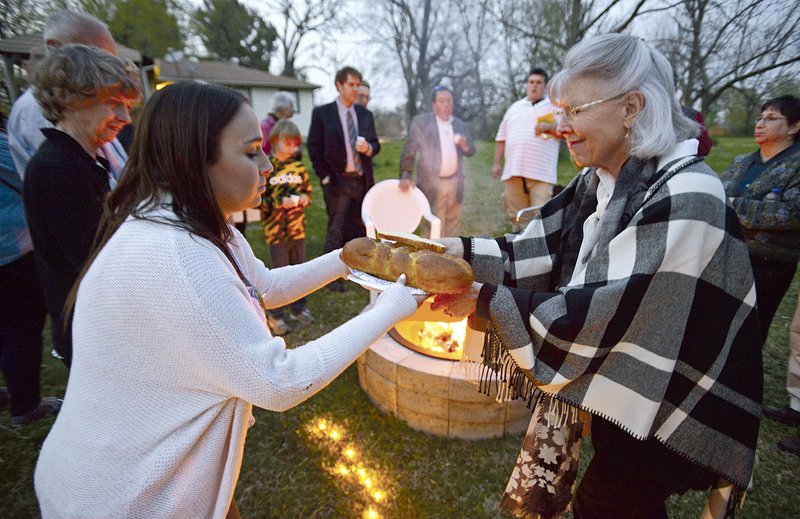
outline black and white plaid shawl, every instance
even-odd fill
[[[493,359],[483,358],[511,387],[512,397],[527,397],[535,386],[550,395],[613,422],[639,440],[653,437],[692,462],[709,469],[744,489],[750,482],[761,412],[762,364],[754,285],[746,247],[736,214],[726,203],[726,196],[718,176],[703,163],[682,162],[669,171],[656,171],[656,159],[645,161],[630,158],[621,171],[601,225],[598,244],[590,258],[578,258],[584,220],[596,210],[598,177],[593,170],[585,170],[531,222],[522,234],[496,239],[465,239],[465,257],[473,266],[477,281],[486,283],[479,298],[478,314],[488,319],[503,347]],[[584,260],[586,269],[572,280],[576,263]]]

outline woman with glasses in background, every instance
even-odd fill
[[[463,296],[437,297],[432,308],[459,315],[476,314],[488,321],[481,382],[491,384],[490,372],[496,371],[505,384],[501,394],[535,400],[534,414],[501,508],[517,517],[554,516],[566,507],[576,475],[581,428],[577,408],[589,413],[594,454],[577,489],[572,509],[576,518],[667,518],[665,500],[672,495],[712,487],[745,490],[751,479],[761,411],[761,352],[753,286],[744,238],[717,174],[697,157],[699,126],[683,115],[675,98],[672,68],[664,56],[637,37],[615,34],[583,40],[570,50],[559,73],[548,83],[556,124],[575,161],[585,168],[559,195],[546,204],[521,234],[492,239],[442,239],[450,253],[462,255],[472,265],[477,283]]]
[[[760,150],[737,157],[721,175],[726,192],[745,232],[755,281],[762,341],[766,341],[772,319],[794,276],[800,254],[800,145],[797,140],[800,133],[800,99],[789,95],[769,100],[762,105],[760,117],[755,121],[754,139]]]
[[[772,320],[794,277],[800,254],[800,142],[800,99],[789,94],[766,101],[761,108],[761,115],[755,122],[754,139],[760,150],[737,157],[721,176],[732,205],[738,215],[746,237],[755,281],[762,341],[765,343]],[[765,416],[789,425],[800,426],[800,308],[796,308],[790,331],[790,353],[788,362],[786,387],[790,397],[789,405],[785,407],[766,406],[763,411]],[[778,441],[778,447],[782,450],[800,456],[800,437]]]

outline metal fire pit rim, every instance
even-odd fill
[[[389,336],[399,344],[415,352],[434,359],[443,360],[454,362],[460,362],[462,352],[448,356],[445,354],[440,354],[419,346],[406,338],[393,326],[388,332]]]

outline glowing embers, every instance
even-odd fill
[[[370,468],[363,454],[363,450],[354,442],[347,439],[346,431],[342,426],[324,418],[320,418],[306,426],[309,436],[326,454],[323,467],[345,491],[353,495],[358,502],[358,509],[365,519],[379,519],[386,516],[383,509],[389,497],[385,489],[386,478],[378,474],[376,470]]]
[[[390,336],[404,346],[417,352],[437,358],[449,360],[460,360],[462,355],[464,341],[466,336],[467,321],[465,320],[454,322],[419,321],[406,320],[399,323],[389,332]]]

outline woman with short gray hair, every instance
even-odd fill
[[[280,91],[272,95],[272,107],[270,112],[265,119],[261,120],[261,126],[263,137],[262,144],[262,148],[265,154],[269,155],[271,150],[271,146],[268,138],[272,128],[278,120],[284,120],[289,119],[294,115],[295,109],[294,97],[290,92]]]
[[[45,55],[33,63],[31,69],[31,82],[37,102],[41,105],[43,114],[56,127],[41,130],[46,138],[26,167],[23,191],[26,213],[48,310],[51,317],[54,348],[70,366],[72,346],[70,327],[63,324],[62,313],[65,300],[87,257],[102,214],[103,202],[115,179],[110,175],[108,162],[97,154],[98,148],[114,139],[122,128],[130,123],[129,110],[139,97],[138,71],[134,64],[98,48],[78,44],[49,49]]]
[[[545,205],[522,233],[492,240],[475,238],[443,239],[450,253],[462,255],[473,266],[476,282],[466,295],[436,298],[433,307],[458,316],[475,313],[488,321],[481,383],[489,391],[495,371],[503,382],[500,395],[530,399],[535,412],[501,508],[512,515],[554,517],[566,508],[577,472],[582,410],[590,416],[594,453],[572,503],[575,518],[667,518],[665,499],[692,489],[714,488],[710,511],[726,510],[718,503],[747,488],[751,480],[761,412],[762,380],[760,344],[752,276],[742,232],[717,175],[697,157],[697,126],[683,116],[675,99],[671,67],[663,55],[638,38],[616,34],[583,40],[568,52],[562,69],[549,83],[557,130],[577,163],[585,167],[563,192]]]

